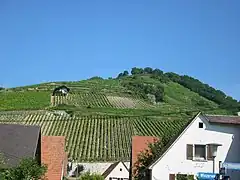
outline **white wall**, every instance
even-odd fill
[[[76,162],[78,163],[73,163],[73,169],[75,169],[78,164],[81,165],[85,166],[84,167],[83,173],[90,171],[88,172],[92,173],[103,174],[109,167],[111,165],[116,162],[100,162],[88,163],[84,162],[80,163],[82,162]],[[124,163],[127,167],[129,170],[130,166],[130,162],[124,162]]]
[[[213,172],[213,161],[200,162],[198,161],[187,160],[186,144],[198,144],[219,143],[224,146],[219,147],[217,156],[215,159],[215,172],[219,172],[219,161],[234,162],[240,162],[240,130],[239,126],[235,126],[214,124],[210,124],[206,121],[204,117],[200,115],[185,132],[172,147],[163,157],[157,164],[153,166],[152,171],[152,180],[169,180],[169,174],[175,174],[179,173],[184,174],[193,174],[195,175],[199,172]],[[231,180],[240,180],[240,172],[227,172],[231,175]],[[204,123],[203,130],[198,127],[199,121]]]
[[[109,180],[110,177],[117,178],[127,178],[128,180],[129,176],[129,172],[123,164],[123,163],[120,162],[114,169],[105,179],[105,180]],[[122,171],[119,170],[122,169]]]

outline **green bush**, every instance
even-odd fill
[[[93,173],[95,174],[90,174],[90,172],[88,172],[84,173],[82,176],[81,174],[80,180],[104,180],[104,177],[98,174]]]
[[[176,176],[177,180],[194,180],[194,176],[193,175],[181,174],[177,174],[177,178]]]

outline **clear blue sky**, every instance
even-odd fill
[[[1,62],[0,79],[0,86],[10,87],[51,81],[68,80],[79,80],[88,78],[96,75],[104,77],[116,76],[120,71],[129,70],[134,66],[143,67],[149,66],[161,69],[166,72],[172,71],[177,73],[190,75],[223,91],[235,98],[240,99],[240,80],[239,76],[240,60],[240,1],[222,0],[185,0],[181,1],[137,0],[104,0],[92,1],[74,0],[70,1],[56,0],[43,0],[39,1],[27,0],[0,0],[0,58]]]

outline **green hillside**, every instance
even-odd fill
[[[94,77],[90,79],[80,81],[58,82],[45,83],[28,86],[5,89],[0,89],[0,123],[8,123],[33,124],[41,126],[43,135],[61,135],[66,136],[67,150],[72,158],[82,161],[102,161],[129,160],[130,156],[130,152],[131,136],[135,135],[162,136],[172,136],[178,132],[199,110],[211,114],[234,114],[240,110],[239,102],[219,91],[197,80],[187,76],[182,76],[172,73],[163,73],[160,69],[143,68],[133,68],[130,75],[127,71],[119,74],[117,78],[103,79],[99,77]],[[53,89],[62,85],[66,85],[70,90],[67,96],[52,96]]]

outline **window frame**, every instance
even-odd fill
[[[209,146],[206,144],[186,144],[186,160],[197,161],[202,162],[211,161],[213,160],[210,155],[211,153],[209,151]],[[203,158],[196,157],[196,155],[195,150],[197,145],[204,146],[205,146],[205,156],[204,160]]]

